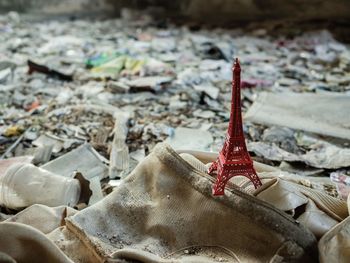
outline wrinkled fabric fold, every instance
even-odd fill
[[[227,189],[226,196],[215,198],[211,195],[211,188],[214,178],[199,171],[189,164],[168,146],[160,143],[135,169],[123,182],[118,188],[103,200],[71,217],[66,219],[68,229],[74,233],[89,249],[94,251],[101,261],[111,259],[111,255],[126,255],[117,251],[138,251],[138,256],[150,253],[163,259],[180,260],[192,257],[186,253],[187,248],[197,248],[193,257],[206,257],[211,263],[216,261],[205,254],[204,247],[221,247],[237,256],[239,262],[267,262],[276,256],[277,250],[285,260],[299,262],[304,260],[311,261],[316,260],[317,254],[315,247],[316,241],[313,235],[289,216],[266,203],[237,189]],[[231,262],[234,256],[222,253],[215,255]],[[286,246],[290,249],[281,249]],[[179,251],[175,256],[174,251]],[[128,257],[133,254],[129,252]],[[131,260],[136,258],[127,258]]]
[[[73,263],[60,249],[41,232],[30,226],[18,223],[10,223],[4,222],[0,224],[0,252],[17,262],[24,263],[38,262],[39,263]]]
[[[231,184],[226,188],[226,196],[212,197],[211,190],[214,178],[203,172],[206,166],[191,156],[182,153],[182,157],[165,144],[159,144],[112,193],[99,202],[81,211],[76,211],[63,207],[51,208],[40,205],[29,207],[8,220],[25,223],[38,229],[33,237],[34,241],[47,240],[47,247],[36,248],[34,252],[47,253],[54,256],[50,262],[81,262],[85,263],[106,262],[127,262],[132,261],[161,263],[224,262],[318,262],[317,241],[312,233],[286,213],[261,200],[237,187]],[[15,244],[16,251],[29,255],[33,252],[23,244]],[[22,234],[21,226],[16,226],[12,238],[20,238]],[[264,178],[267,190],[275,181],[269,178]],[[51,224],[44,226],[45,219],[50,220]],[[1,242],[6,242],[6,235]],[[33,213],[37,214],[31,219]],[[0,248],[0,253],[5,251]]]

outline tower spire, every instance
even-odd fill
[[[225,141],[222,149],[217,160],[213,162],[208,171],[211,174],[217,171],[217,176],[216,181],[213,187],[213,195],[223,195],[226,183],[234,176],[245,176],[251,180],[255,188],[259,188],[262,184],[254,169],[252,161],[246,147],[243,128],[241,109],[240,82],[241,83],[240,77],[241,73],[241,69],[238,58],[236,58],[233,68],[232,93],[231,108],[230,119]]]
[[[243,133],[243,129],[242,125],[235,125],[235,123],[242,123],[241,108],[241,92],[240,88],[241,78],[241,69],[238,58],[236,58],[232,69],[233,73],[232,85],[232,89],[231,93],[232,93],[231,105],[230,122],[228,131],[229,135],[234,137],[241,136]]]

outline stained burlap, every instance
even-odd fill
[[[156,147],[150,155],[143,160],[115,191],[98,203],[80,212],[66,220],[67,228],[83,241],[87,248],[95,253],[100,262],[107,260],[138,260],[142,262],[215,262],[219,261],[234,262],[280,262],[284,261],[293,262],[311,262],[317,260],[316,240],[312,234],[289,216],[268,204],[237,189],[228,189],[225,196],[214,198],[211,194],[213,178],[191,166],[167,145],[161,144]]]
[[[316,240],[312,233],[283,212],[235,187],[226,190],[226,196],[212,197],[211,190],[214,179],[191,165],[165,144],[159,144],[123,182],[116,190],[99,202],[79,212],[65,210],[61,207],[55,208],[48,208],[44,206],[32,206],[8,220],[27,223],[33,227],[15,223],[0,223],[1,241],[5,244],[12,242],[12,249],[0,246],[3,258],[9,257],[20,262],[33,262],[27,258],[36,259],[33,254],[46,256],[37,262],[82,262],[86,263],[103,262],[152,262],[156,263],[199,262],[315,262],[318,256]],[[28,247],[26,242],[15,242],[10,240],[27,240],[40,246]],[[46,227],[45,220],[50,221]],[[61,252],[52,242],[59,246]],[[62,252],[63,251],[72,261],[67,258]],[[12,228],[8,228],[8,224],[12,224]],[[67,215],[66,220],[60,220]],[[35,219],[30,216],[36,214]]]
[[[256,190],[254,186],[248,178],[240,176],[232,178],[227,185],[230,187],[239,186],[241,191],[245,192],[267,202],[275,207],[292,215],[312,232],[316,237],[320,237],[348,216],[348,207],[345,201],[333,197],[319,190],[304,186],[298,183],[297,175],[274,170],[259,163],[254,163],[255,168],[259,171],[259,176],[263,184],[263,186]],[[191,151],[191,154],[182,152],[180,156],[199,171],[206,172],[211,163],[217,155],[211,155],[207,153]]]

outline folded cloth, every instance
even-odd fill
[[[350,217],[348,217],[333,228],[323,236],[320,240],[318,245],[319,249],[320,255],[319,255],[321,263],[335,262],[340,263],[345,263],[349,262],[350,256],[350,231],[349,233],[350,226]]]
[[[211,190],[214,178],[205,173],[204,164],[190,156],[182,155],[183,159],[167,145],[161,143],[138,166],[115,191],[99,202],[81,211],[76,211],[66,207],[51,208],[41,205],[33,205],[7,220],[25,223],[31,226],[15,223],[0,223],[0,259],[22,262],[28,262],[36,258],[32,254],[41,255],[37,262],[80,262],[84,263],[107,262],[152,262],[156,263],[199,262],[317,262],[317,244],[314,235],[287,214],[254,197],[250,189],[247,194],[235,186],[226,188],[226,196],[212,197]],[[184,159],[190,159],[198,164],[193,166]]]
[[[265,202],[243,192],[237,188],[227,189],[226,196],[212,197],[211,190],[214,178],[196,169],[183,159],[166,144],[159,144],[135,169],[116,190],[99,202],[66,219],[66,227],[77,237],[97,256],[100,262],[122,260],[149,262],[266,262],[310,262],[317,261],[316,239],[314,235],[288,215]]]
[[[350,256],[350,215],[344,220],[335,226],[322,237],[319,242],[318,247],[320,252],[319,257],[321,263],[335,262],[340,263],[345,263],[349,262]],[[350,195],[348,198],[348,208],[350,212]]]
[[[10,223],[4,222],[0,224],[0,262],[8,262],[29,263],[33,262],[42,263],[72,263],[72,261],[51,241],[41,232],[30,226],[19,223]]]
[[[279,209],[290,213],[300,222],[313,232],[317,237],[321,237],[325,233],[348,216],[346,202],[328,195],[320,191],[316,190],[279,178],[275,178],[254,193],[258,198],[267,202]]]
[[[64,219],[68,216],[78,212],[72,208],[65,206],[54,207],[50,207],[43,205],[39,204],[35,204],[25,209],[13,216],[4,221],[7,222],[14,222],[21,223],[32,226],[43,233],[47,234],[59,227],[65,225]]]
[[[278,171],[273,171],[269,172],[260,172],[259,176],[263,184],[257,191],[248,178],[241,176],[233,177],[228,184],[229,187],[239,186],[241,190],[271,204],[275,207],[281,210],[291,214],[300,222],[312,231],[318,237],[320,237],[337,224],[349,215],[346,202],[328,195],[320,190],[313,189],[297,183],[296,175]],[[204,172],[209,168],[203,162],[195,157],[203,157],[203,153],[193,152],[196,156],[186,153],[182,153],[179,155],[191,165],[200,171]],[[216,158],[211,159],[207,158],[206,162],[215,160]]]

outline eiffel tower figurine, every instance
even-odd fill
[[[213,195],[224,195],[224,189],[227,182],[234,176],[245,176],[251,180],[255,188],[259,188],[262,184],[253,167],[253,163],[247,150],[243,131],[241,110],[240,79],[241,68],[238,59],[236,58],[233,69],[233,74],[234,78],[232,84],[232,94],[231,109],[229,125],[224,145],[220,152],[217,160],[213,162],[208,171],[209,174],[213,174],[214,171],[217,171],[217,176],[216,181],[213,187]]]

